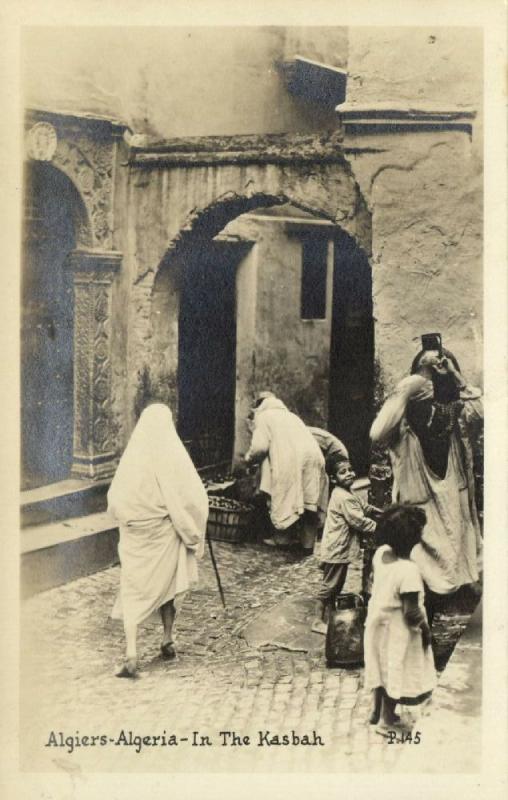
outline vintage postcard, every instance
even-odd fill
[[[451,2],[409,12],[367,3],[280,4],[243,12],[232,4],[173,6],[124,4],[70,8],[48,2],[5,15],[5,59],[20,66],[4,101],[16,116],[11,183],[20,226],[13,226],[4,304],[8,320],[9,366],[20,379],[3,469],[5,487],[13,485],[5,513],[19,530],[6,572],[19,570],[19,589],[5,597],[17,610],[6,634],[11,648],[18,648],[19,727],[7,780],[8,797],[114,796],[147,791],[151,781],[194,796],[203,775],[218,796],[257,791],[353,791],[369,797],[381,783],[396,796],[418,782],[422,790],[496,799],[506,788],[506,502],[504,496],[506,429],[505,123],[503,93],[505,8],[494,1],[482,9]],[[12,693],[5,706],[17,716]]]

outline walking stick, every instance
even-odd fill
[[[217,581],[219,592],[224,609],[226,608],[224,593],[221,582],[215,557],[213,550],[210,536],[208,530],[206,533],[206,537],[208,544],[211,559]]]

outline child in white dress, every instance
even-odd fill
[[[365,652],[365,688],[373,690],[374,706],[370,720],[371,724],[381,723],[390,727],[399,723],[400,719],[395,713],[395,704],[416,705],[429,697],[436,682],[436,677],[431,646],[431,636],[424,606],[424,587],[419,568],[409,559],[413,547],[420,542],[426,519],[425,512],[419,508],[407,505],[392,506],[384,512],[378,524],[377,537],[381,544],[374,556],[373,563],[374,577],[365,630],[364,648]]]

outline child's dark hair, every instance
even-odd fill
[[[378,545],[386,544],[390,546],[396,555],[401,558],[408,558],[412,549],[421,540],[421,533],[427,521],[425,511],[417,506],[406,504],[400,504],[391,506],[384,510],[378,523],[376,533]]]

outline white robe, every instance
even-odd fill
[[[253,435],[250,449],[246,455],[246,461],[262,461],[260,490],[270,495],[270,516],[275,529],[283,530],[295,523],[306,510],[317,512],[326,510],[328,487],[324,458],[317,443],[309,430],[300,418],[289,411],[281,401],[274,397],[269,397],[263,401],[255,413]]]
[[[119,553],[121,564],[120,592],[112,613],[113,618],[123,618],[126,623],[139,624],[166,603],[189,589],[197,581],[197,559],[203,555],[208,508],[208,497],[197,472],[175,429],[169,408],[161,404],[152,404],[144,410],[124,452],[108,493],[108,510],[118,520],[120,531]]]

